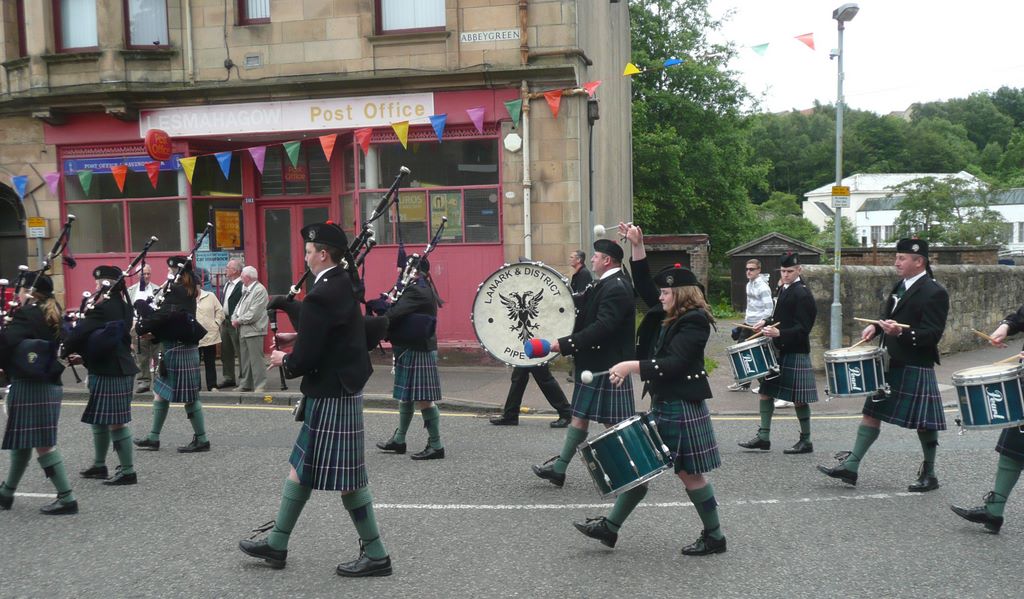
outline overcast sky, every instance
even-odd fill
[[[866,0],[858,2],[861,10],[845,30],[844,92],[848,107],[884,113],[904,109],[914,102],[964,97],[975,91],[994,91],[1002,86],[1024,88],[1024,56],[1021,29],[1024,24],[1024,3],[1019,0],[969,0],[961,3],[948,0]],[[735,8],[733,15],[720,32],[708,36],[715,42],[723,37],[739,47],[739,55],[730,65],[753,95],[763,97],[762,109],[773,112],[811,107],[816,99],[825,105],[837,101],[837,64],[829,58],[829,50],[837,46],[837,22],[831,19],[832,10],[844,3],[840,0],[710,0],[710,11],[716,18]],[[816,51],[793,38],[813,31]],[[759,56],[748,47],[769,42],[765,56]]]

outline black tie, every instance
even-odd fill
[[[905,280],[901,282],[896,291],[896,295],[897,299],[902,299],[906,291],[906,284]]]

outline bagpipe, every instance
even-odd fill
[[[206,335],[207,330],[199,324],[192,313],[182,310],[160,310],[173,288],[179,284],[182,275],[188,266],[193,263],[195,254],[212,230],[213,224],[208,222],[205,228],[183,262],[173,264],[177,271],[172,275],[169,271],[167,280],[153,293],[152,306],[142,306],[137,302],[138,321],[136,325],[136,332],[141,336],[150,334],[159,341],[173,341],[191,344],[197,343]]]
[[[45,274],[49,271],[57,257],[63,254],[70,239],[72,225],[76,218],[73,214],[68,214],[67,219],[53,246],[41,263],[40,267],[34,271],[23,265],[19,265],[19,274],[16,280],[12,299],[7,302],[6,310],[3,310],[3,318],[0,322],[0,331],[10,323],[14,315],[22,306],[18,296],[24,286],[25,280],[32,274],[36,275],[27,290],[30,297],[26,302],[32,302],[31,296],[35,292],[35,288],[40,276]],[[69,268],[73,268],[78,264],[72,256],[68,255],[63,258]],[[5,294],[6,290],[0,293],[0,298]]]

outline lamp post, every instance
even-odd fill
[[[843,65],[843,40],[845,24],[853,19],[859,11],[859,6],[855,3],[846,3],[835,9],[832,16],[838,23],[838,49],[830,53],[830,58],[838,58],[838,64],[836,118],[835,186],[842,186],[843,112],[844,108],[843,85],[844,76]],[[833,222],[834,230],[834,251],[833,302],[831,306],[830,349],[838,349],[842,342],[841,276],[840,272],[841,252],[842,206],[835,205]]]

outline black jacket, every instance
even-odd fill
[[[86,366],[91,373],[99,375],[117,376],[132,375],[139,372],[131,353],[131,340],[130,333],[132,321],[134,316],[132,308],[126,303],[120,294],[113,294],[110,299],[103,301],[96,306],[73,328],[65,341],[66,348],[69,352],[81,355]],[[89,345],[89,338],[94,332],[104,328],[108,322],[122,321],[124,325],[123,333],[113,352],[91,351]]]
[[[710,321],[706,313],[699,309],[689,310],[678,317],[668,328],[659,342],[663,321],[666,315],[660,304],[659,291],[651,278],[648,261],[630,261],[635,290],[651,309],[645,314],[638,331],[637,357],[640,361],[640,376],[645,382],[645,392],[650,391],[653,402],[679,400],[698,402],[713,397],[704,365],[704,350],[710,335]]]
[[[575,366],[578,371],[589,370],[596,372],[607,370],[618,362],[635,359],[635,308],[632,285],[624,270],[620,270],[616,274],[595,283],[582,295],[574,295],[576,314],[573,333],[558,340],[562,355],[575,356]]]
[[[890,365],[897,366],[901,363],[921,367],[931,367],[940,362],[938,344],[944,332],[949,308],[949,300],[948,291],[926,274],[904,292],[903,298],[895,302],[895,294],[902,281],[898,281],[893,287],[891,295],[886,301],[881,319],[891,319],[911,327],[898,336],[883,335],[881,327],[875,325],[876,333],[882,336],[881,345],[887,348],[891,360]]]
[[[400,298],[386,313],[389,320],[389,338],[395,347],[403,347],[420,351],[435,351],[437,347],[436,331],[425,337],[413,338],[406,331],[422,331],[424,327],[423,321],[415,323],[409,321],[418,317],[412,315],[420,315],[436,321],[438,310],[437,298],[431,286],[424,281],[420,280],[405,288]]]
[[[781,291],[775,302],[775,308],[769,324],[773,324],[780,331],[780,336],[772,340],[775,347],[780,354],[806,354],[810,352],[809,334],[814,325],[816,317],[816,305],[812,293],[802,280],[798,280]]]
[[[56,357],[58,348],[61,338],[59,332],[55,332],[46,322],[42,311],[37,305],[31,304],[18,309],[14,314],[11,321],[0,334],[0,366],[8,375],[19,376],[13,367],[17,346],[23,341],[35,339],[47,340],[52,343],[53,356]],[[49,379],[48,383],[60,385],[61,381],[60,372]]]
[[[1019,333],[1024,330],[1024,304],[1015,312],[1007,315],[1002,322],[1008,325],[1008,331],[1007,336],[1011,336]]]
[[[593,276],[587,268],[583,267],[571,276],[570,288],[573,293],[580,293],[584,291],[588,284],[590,284],[593,280]]]
[[[352,395],[362,390],[372,371],[367,350],[363,315],[355,298],[350,278],[343,268],[336,267],[323,275],[310,289],[302,303],[294,348],[284,361],[285,374],[289,378],[303,377],[300,388],[304,396],[316,398],[338,397],[344,392]]]

